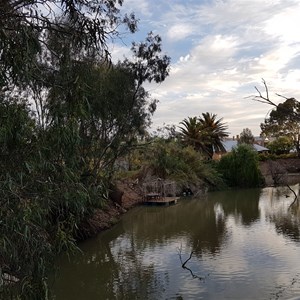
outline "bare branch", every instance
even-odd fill
[[[181,247],[178,249],[178,253],[183,270],[184,269],[188,270],[191,274],[193,278],[196,278],[200,280],[204,280],[206,278],[197,275],[193,273],[193,272],[190,268],[186,266],[187,262],[191,259],[194,252],[192,250],[190,253],[189,257],[183,262],[181,253],[182,251],[182,244]]]
[[[262,79],[265,89],[267,97],[268,101],[269,99],[269,93],[267,85],[265,80],[262,78]]]
[[[186,261],[182,264],[182,268],[186,268],[186,263],[192,258],[193,252],[192,250],[189,257],[189,258],[185,260]]]
[[[293,202],[290,204],[289,208],[292,207],[293,204],[295,204],[295,202],[298,202],[298,197],[294,190],[287,184],[287,186],[292,193],[293,193],[295,197]]]
[[[255,88],[259,95],[253,97],[253,100],[259,102],[266,104],[268,104],[277,107],[277,105],[273,102],[270,100],[269,95],[269,91],[265,80],[263,78],[262,80],[265,90],[266,96],[263,96],[260,90],[255,86]]]
[[[292,98],[290,98],[286,97],[277,93],[276,94],[276,95],[285,99],[287,100]]]

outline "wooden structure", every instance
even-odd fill
[[[178,197],[176,197],[176,186],[175,182],[163,180],[159,178],[158,178],[154,180],[143,184],[143,200],[145,204],[152,205],[167,205],[176,204],[177,202]]]
[[[165,198],[155,199],[149,199],[144,201],[143,203],[146,205],[164,206],[167,206],[172,205],[177,203],[178,197],[163,197]]]

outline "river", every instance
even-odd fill
[[[298,204],[289,207],[295,197],[290,190],[282,187],[215,192],[209,193],[199,199],[183,198],[175,205],[167,207],[136,207],[124,215],[119,223],[112,228],[79,245],[82,252],[71,257],[61,256],[58,262],[60,271],[52,286],[56,300],[147,299],[300,299],[300,209]],[[292,187],[298,194],[298,186]],[[184,269],[181,265],[187,260]]]

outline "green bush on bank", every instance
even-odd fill
[[[227,154],[222,157],[220,161],[217,165],[218,170],[222,174],[224,179],[229,186],[234,187],[257,187],[263,184],[263,178],[259,169],[258,162],[258,156],[257,152],[253,150],[251,146],[245,144],[241,144],[236,148],[234,148],[232,152]]]
[[[182,146],[182,144],[175,140],[156,139],[149,145],[131,154],[130,163],[131,169],[135,171],[129,171],[128,176],[134,172],[141,171],[147,169],[152,176],[175,181],[177,183],[177,187],[183,187],[194,186],[195,189],[200,188],[207,187],[211,189],[220,189],[224,188],[224,182],[217,171],[213,162],[205,160],[201,153],[197,151],[191,146]],[[123,178],[126,175],[122,174]]]

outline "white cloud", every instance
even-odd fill
[[[299,43],[299,36],[298,29],[300,26],[300,20],[299,16],[300,12],[300,6],[287,7],[281,12],[275,15],[269,19],[265,22],[265,30],[267,34],[279,39],[282,43]]]
[[[164,123],[177,124],[188,116],[198,115],[206,111],[215,113],[229,123],[229,130],[234,134],[239,134],[243,128],[249,127],[256,135],[260,133],[259,126],[271,107],[244,98],[255,93],[254,86],[258,86],[263,90],[261,83],[261,78],[265,79],[269,87],[270,95],[277,102],[283,100],[276,97],[275,93],[296,97],[300,99],[299,85],[300,77],[300,37],[297,31],[300,24],[300,2],[295,0],[242,0],[216,0],[200,2],[196,0],[186,1],[148,1],[144,0],[141,19],[142,24],[162,36],[163,40],[163,47],[172,58],[172,62],[170,75],[165,82],[155,88],[151,85],[151,94],[160,100],[158,107],[153,119],[153,127],[160,126]],[[140,1],[127,0],[134,8]],[[143,22],[143,16],[147,17]]]
[[[117,44],[110,44],[109,47],[111,55],[113,62],[123,61],[125,57],[129,57],[132,55],[130,49],[131,48],[126,45],[122,45],[124,46]]]
[[[136,13],[137,15],[137,17],[139,17],[138,15],[149,16],[151,16],[152,15],[151,10],[151,4],[146,0],[125,0],[123,4],[123,6],[124,10],[128,10],[127,11]]]
[[[291,47],[283,45],[277,49],[275,48],[271,51],[262,55],[258,61],[258,65],[260,65],[263,69],[268,71],[272,74],[274,74],[284,68],[294,57],[300,49],[299,47]]]
[[[181,56],[179,60],[179,62],[187,62],[190,58],[190,54],[189,54],[185,56]]]
[[[192,34],[192,27],[190,24],[186,24],[181,23],[173,25],[169,28],[169,29],[167,33],[167,37],[172,40],[174,41],[178,41],[183,39],[186,38]]]

